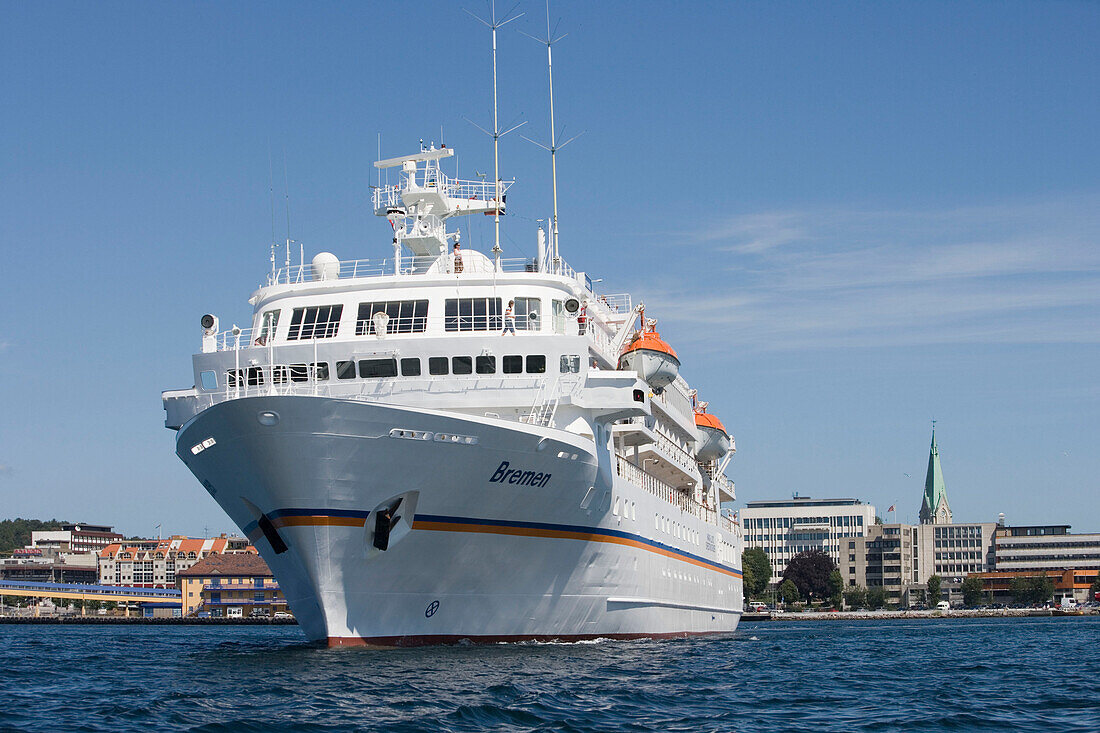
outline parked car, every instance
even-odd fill
[[[252,610],[250,614],[250,618],[265,618],[270,616],[268,609],[261,608],[257,608]]]
[[[273,618],[277,620],[289,620],[294,618],[293,614],[285,611],[275,611]]]

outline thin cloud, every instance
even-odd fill
[[[736,217],[698,233],[695,238],[718,263],[706,275],[693,274],[690,302],[686,293],[673,290],[650,295],[649,302],[689,338],[702,342],[721,332],[723,343],[764,350],[844,346],[898,346],[940,343],[1100,343],[1100,196],[1052,201],[927,211],[810,210],[754,213]]]
[[[9,476],[13,473],[13,469],[10,465],[4,464],[0,464],[0,477],[5,477]]]

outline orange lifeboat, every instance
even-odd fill
[[[664,341],[651,325],[646,325],[634,335],[633,339],[627,344],[619,358],[619,370],[635,370],[642,379],[653,388],[659,391],[676,379],[680,363],[675,351]],[[643,325],[645,323],[643,312]]]
[[[705,406],[696,409],[694,418],[698,436],[696,447],[696,459],[702,462],[710,462],[723,457],[729,450],[731,443],[730,437],[723,424],[717,416],[705,412]]]

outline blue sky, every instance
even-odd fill
[[[559,134],[583,133],[559,158],[562,249],[570,264],[644,300],[685,363],[684,373],[736,436],[739,452],[730,467],[741,501],[790,496],[854,496],[917,520],[932,417],[936,418],[948,494],[957,519],[1072,524],[1078,531],[1100,531],[1100,141],[1100,3],[599,3],[555,2],[551,12],[568,35],[554,50]],[[277,237],[286,237],[282,168],[286,157],[293,238],[346,259],[387,255],[388,226],[370,214],[368,198],[380,133],[383,158],[415,150],[420,137],[456,147],[460,176],[491,169],[491,143],[464,118],[490,126],[488,32],[462,11],[487,12],[483,0],[460,3],[6,3],[0,13],[0,242],[4,256],[0,335],[0,515],[66,518],[115,524],[125,533],[227,531],[233,527],[173,454],[173,434],[164,428],[159,391],[191,385],[190,354],[199,347],[198,316],[209,310],[227,323],[248,321],[247,297],[265,275],[271,230],[269,155],[276,171]],[[548,137],[544,48],[515,30],[544,34],[545,7],[525,0],[500,36],[501,122],[539,140]],[[504,238],[507,257],[533,254],[536,222],[551,211],[548,155],[513,133],[501,143],[503,171],[516,177]],[[464,243],[481,249],[492,232],[481,220],[464,223]]]

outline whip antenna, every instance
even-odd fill
[[[545,39],[534,36],[521,30],[520,32],[538,42],[546,45],[549,83],[550,147],[521,135],[524,139],[550,152],[551,156],[552,170],[553,213],[551,225],[551,265],[554,272],[559,270],[560,257],[558,237],[558,206],[556,164],[556,151],[564,147],[584,133],[579,134],[568,139],[558,147],[556,141],[553,89],[552,62],[552,45],[566,37],[567,34],[555,37],[550,25],[549,0],[546,1],[547,34]]]
[[[466,13],[490,29],[492,42],[493,115],[493,129],[491,133],[473,123],[493,139],[494,149],[494,171],[495,175],[494,190],[494,227],[495,235],[493,253],[498,259],[502,250],[500,246],[500,218],[501,196],[501,182],[499,170],[499,139],[527,122],[523,122],[503,132],[499,129],[498,118],[497,89],[497,65],[496,60],[497,50],[496,33],[497,29],[523,16],[524,12],[514,16],[511,15],[517,6],[518,2],[504,15],[503,19],[498,20],[495,11],[495,0],[491,0],[489,20],[485,20],[469,11],[464,9]]]

